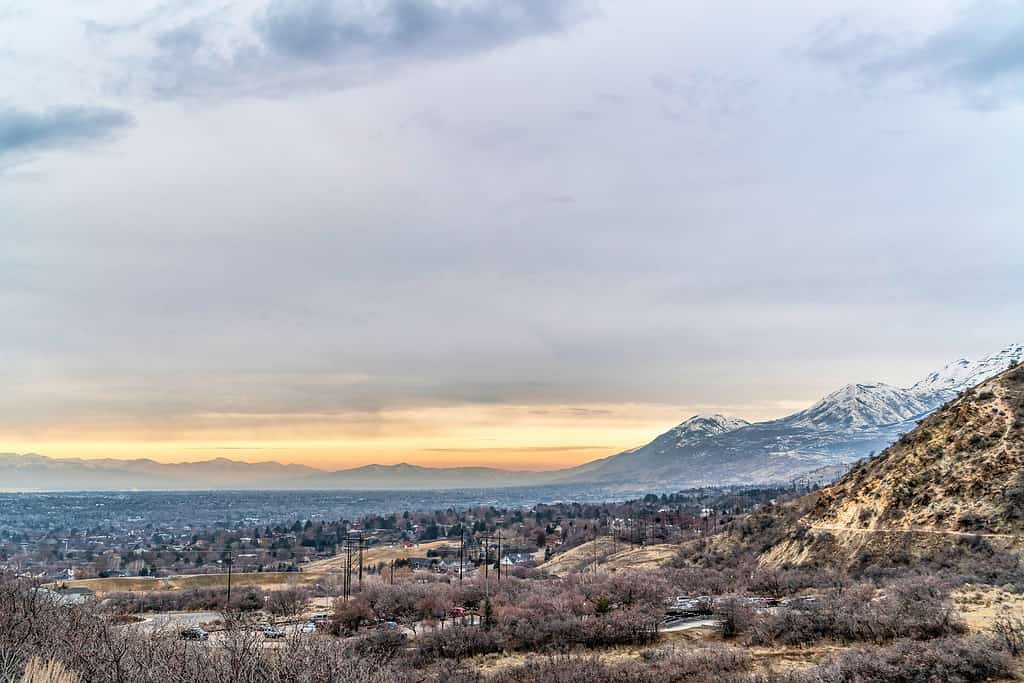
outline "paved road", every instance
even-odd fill
[[[206,612],[174,612],[154,614],[139,624],[154,630],[166,627],[174,629],[181,629],[215,621],[222,618],[219,612],[204,611]]]
[[[659,626],[659,633],[668,633],[686,631],[701,628],[716,627],[720,624],[716,619],[708,618],[698,618],[696,619],[685,619],[677,621],[667,622]]]

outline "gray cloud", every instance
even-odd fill
[[[162,20],[173,17],[186,10],[201,3],[203,0],[175,0],[171,2],[164,2],[146,10],[137,18],[131,21],[109,22],[104,22],[88,19],[82,21],[87,33],[92,37],[104,39],[117,35],[134,33],[153,25]]]
[[[0,110],[0,154],[30,151],[58,147],[75,146],[107,139],[119,130],[133,125],[134,119],[127,113],[120,110],[98,107],[62,107],[39,113],[10,108]]]
[[[565,28],[582,17],[580,3],[562,0],[478,0],[470,3],[442,4],[432,0],[388,0],[371,5],[343,0],[273,0],[263,16],[257,20],[257,29],[271,50],[294,58],[317,61],[361,58],[391,60],[412,57],[451,57],[487,49],[527,36],[547,33]]]
[[[392,76],[399,70],[416,63],[459,58],[491,50],[526,38],[564,30],[594,14],[591,0],[471,0],[450,4],[435,0],[389,0],[368,4],[339,0],[272,0],[265,9],[240,21],[225,10],[217,9],[153,29],[149,20],[140,21],[135,28],[148,35],[154,53],[145,62],[149,92],[164,98],[190,96],[222,98],[232,96],[282,97],[296,92],[343,89]],[[118,88],[137,80],[138,60],[127,60]]]
[[[609,420],[585,407],[648,402],[708,408],[810,399],[850,380],[908,382],[954,357],[984,354],[1024,335],[1021,268],[1023,199],[1017,178],[1024,144],[1013,115],[979,115],[943,98],[908,96],[904,87],[870,98],[834,78],[835,67],[869,80],[933,74],[922,65],[891,61],[928,43],[873,29],[866,19],[832,21],[807,42],[808,32],[836,11],[833,4],[781,3],[605,3],[602,18],[552,36],[575,16],[572,2],[548,24],[530,14],[486,21],[451,11],[418,14],[381,0],[373,17],[345,10],[361,3],[250,4],[210,0],[99,36],[83,32],[82,13],[99,22],[130,21],[161,1],[94,3],[72,16],[60,0],[39,0],[9,35],[18,60],[0,60],[9,105],[93,101],[110,78],[123,74],[126,88],[103,99],[146,120],[109,155],[55,160],[42,176],[0,182],[0,319],[9,320],[0,349],[0,431],[66,424],[152,424],[169,432],[206,415],[241,414],[254,426],[266,415],[343,415],[457,403],[528,404],[574,422]],[[21,151],[94,139],[121,129],[87,117],[51,116],[45,112],[10,138]],[[877,10],[898,25],[949,26],[941,10],[877,2]],[[282,19],[291,7],[327,23],[303,27]],[[492,1],[450,0],[447,5],[504,10]],[[795,43],[816,63],[790,59]],[[199,443],[233,445],[214,432]],[[359,38],[349,45],[337,41],[342,28]],[[51,119],[80,125],[58,134]],[[151,93],[188,99],[154,103]],[[544,13],[522,1],[506,7]],[[33,156],[10,153],[0,164]]]
[[[993,108],[1014,100],[1024,99],[1024,2],[979,1],[974,3],[944,27],[924,35],[900,34],[863,28],[851,17],[841,17],[822,24],[813,34],[807,53],[811,58],[838,66],[870,83],[907,76],[919,86],[928,89],[951,88],[959,92],[968,106],[980,108]]]

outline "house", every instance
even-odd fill
[[[533,554],[528,552],[509,552],[502,558],[501,563],[504,566],[521,566],[533,563],[535,559]]]
[[[431,558],[417,557],[408,558],[409,566],[413,569],[433,569],[437,563],[437,560]]]
[[[441,561],[438,566],[439,571],[458,572],[460,567],[459,559],[449,559]],[[473,563],[467,559],[462,562],[462,568],[463,572],[468,572],[476,568]]]

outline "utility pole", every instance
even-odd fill
[[[497,551],[496,555],[497,565],[497,581],[500,585],[501,577],[501,540],[500,529],[497,532]]]
[[[489,552],[490,536],[485,533],[481,536],[483,559],[484,574],[485,586],[485,595],[489,600]]]
[[[485,584],[489,577],[489,552],[490,538],[487,534],[482,537],[483,549],[482,547],[485,579]]]
[[[347,602],[349,589],[349,574],[348,551],[347,543],[343,541],[342,554],[345,559],[342,569],[343,585],[343,597]]]
[[[353,571],[354,560],[358,562],[357,574],[359,591],[362,591],[363,569],[363,550],[365,545],[361,530],[355,537],[347,535],[344,540],[343,546],[345,558],[343,590],[346,601],[353,592]],[[393,581],[393,562],[392,564],[392,583]]]
[[[232,573],[233,557],[231,551],[227,550],[227,557],[225,560],[228,569],[227,588],[227,606],[230,607],[231,591]]]
[[[359,583],[359,591],[362,592],[363,582],[363,548],[364,550],[363,532],[360,530],[358,539],[359,547],[358,551],[359,571],[358,577]]]

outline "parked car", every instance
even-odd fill
[[[209,637],[209,633],[200,627],[192,627],[181,630],[179,635],[182,640],[191,640],[206,641]]]
[[[285,638],[286,632],[282,629],[278,627],[274,626],[265,626],[262,631],[265,638],[270,639],[276,639]]]
[[[317,625],[312,621],[306,623],[302,625],[300,629],[301,633],[314,633],[317,629]]]

